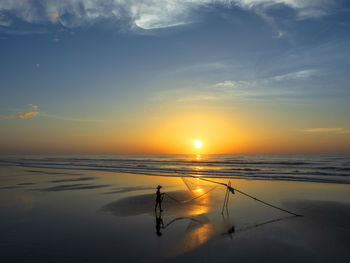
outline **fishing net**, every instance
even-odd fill
[[[204,193],[211,192],[216,186],[216,185],[209,183],[199,179],[200,178],[185,177],[181,177],[182,180],[190,192],[192,194],[196,196]]]

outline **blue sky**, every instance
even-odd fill
[[[162,119],[164,113],[203,111],[208,112],[223,112],[228,116],[239,111],[244,116],[260,118],[266,117],[269,126],[282,125],[295,132],[334,135],[347,141],[350,130],[350,76],[350,4],[346,1],[311,0],[307,1],[295,0],[175,1],[123,1],[119,0],[101,1],[54,1],[6,0],[0,2],[0,87],[2,95],[0,99],[1,143],[7,152],[15,152],[15,141],[23,137],[26,131],[31,131],[40,144],[40,133],[55,134],[49,127],[64,127],[72,132],[77,131],[71,128],[81,122],[104,123],[105,128],[132,125],[143,120],[151,113],[154,119]],[[11,135],[20,128],[24,130],[22,134]],[[89,126],[91,132],[96,128]]]

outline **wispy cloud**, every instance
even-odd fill
[[[61,116],[42,112],[41,111],[40,116],[55,119],[65,121],[82,122],[104,122],[107,120],[101,119],[81,118],[77,118],[65,116]]]
[[[272,81],[277,81],[294,80],[300,80],[308,78],[315,74],[317,71],[314,69],[308,69],[306,70],[302,70],[288,73],[271,77],[269,80]]]
[[[17,112],[16,117],[23,119],[31,118],[36,116],[40,113],[39,112],[33,111],[27,111],[29,112],[18,113]]]
[[[286,33],[286,32],[280,29],[278,29],[276,35],[273,36],[273,38],[277,38],[278,39],[283,37]]]
[[[252,80],[226,80],[210,85],[202,85],[194,87],[177,88],[162,90],[153,95],[152,100],[156,102],[167,101],[171,101],[177,103],[185,103],[194,102],[198,103],[203,102],[212,102],[232,100],[238,99],[243,100],[263,100],[290,99],[296,97],[300,98],[305,91],[306,90],[296,87],[294,89],[287,85],[298,83],[303,83],[308,78],[318,74],[317,69],[306,69],[304,70],[294,71],[283,74]],[[283,88],[286,84],[288,88]],[[218,65],[222,65],[219,62]]]
[[[31,104],[28,105],[31,106],[36,112],[38,110],[39,106]]]
[[[0,120],[4,120],[17,118],[22,119],[27,119],[35,117],[39,115],[42,118],[54,119],[57,120],[75,122],[106,122],[111,120],[101,119],[97,119],[82,117],[77,117],[63,116],[44,112],[40,111],[39,113],[39,106],[37,105],[32,104],[28,104],[29,108],[27,111],[23,111],[19,112],[18,110],[12,109],[3,110],[0,114]]]
[[[38,115],[39,113],[38,108],[40,108],[36,105],[30,104],[29,105],[31,109],[30,111],[23,112],[19,112],[15,114],[16,117],[22,119],[26,119],[34,117]]]
[[[18,18],[29,23],[40,23],[44,22],[59,23],[67,27],[74,27],[92,23],[101,19],[120,20],[129,20],[133,26],[144,29],[152,29],[163,28],[187,24],[194,21],[194,15],[200,7],[218,4],[228,8],[237,7],[258,12],[262,10],[268,9],[276,5],[283,5],[295,10],[299,19],[322,16],[327,14],[329,5],[335,2],[330,0],[310,0],[306,1],[298,0],[184,0],[164,0],[160,1],[152,0],[112,0],[108,1],[100,0],[59,0],[52,0],[42,1],[38,0],[26,1],[4,0],[0,2],[0,25],[5,26],[11,26],[11,19],[10,14],[14,14]]]
[[[228,95],[236,97],[257,98],[282,97],[286,97],[295,94],[302,91],[295,89],[284,89],[281,83],[287,84],[293,81],[293,82],[297,81],[302,82],[308,78],[317,74],[319,72],[314,69],[307,69],[303,70],[290,72],[284,74],[267,77],[253,80],[249,81],[243,80],[228,80],[217,83],[212,86],[213,90],[224,92]]]

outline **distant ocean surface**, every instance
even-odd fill
[[[115,172],[161,176],[199,176],[215,178],[239,178],[259,180],[281,180],[337,183],[350,184],[350,154],[334,155],[325,154],[319,155],[252,155],[247,155],[99,155],[59,156],[0,156],[0,166],[18,166],[32,168],[46,168],[63,169],[86,170],[97,170]]]

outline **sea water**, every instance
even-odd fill
[[[168,176],[199,176],[216,178],[239,178],[261,180],[277,180],[340,183],[346,184],[350,183],[350,154],[328,154],[260,155],[251,154],[247,155],[102,155],[58,156],[0,156],[0,165],[5,166],[18,166],[36,168],[45,168],[87,170],[95,170],[149,175]]]

